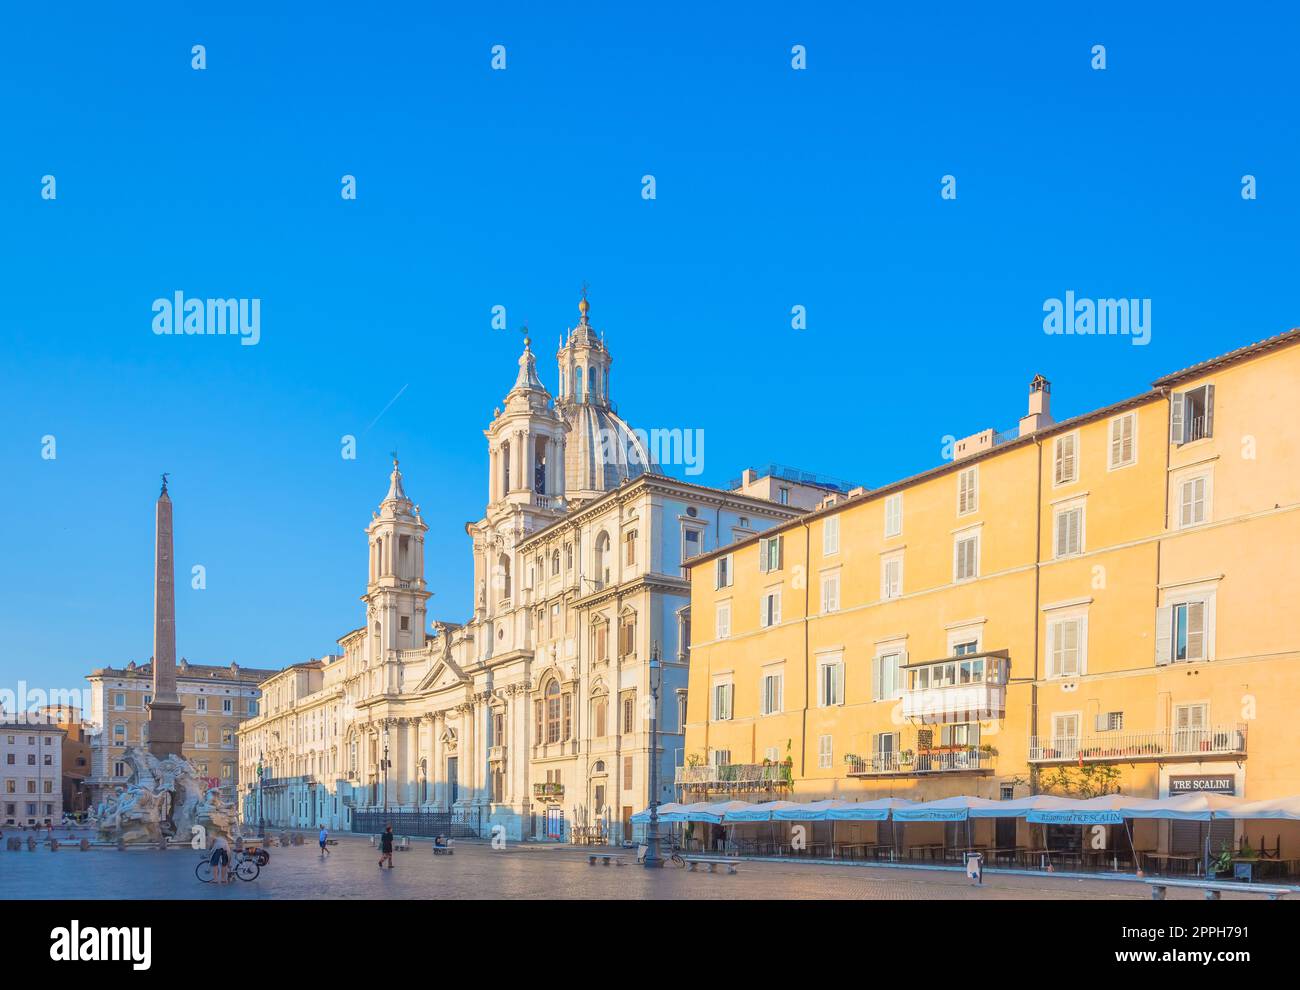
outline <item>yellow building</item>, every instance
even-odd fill
[[[1294,712],[1300,708],[1300,635],[1286,623],[1300,583],[1300,329],[1163,377],[1140,396],[1057,424],[1050,416],[1050,384],[1036,377],[1019,430],[976,434],[954,444],[952,460],[923,474],[837,501],[692,562],[692,642],[686,742],[676,777],[682,799],[816,797],[932,799],[963,794],[997,799],[1043,792],[1089,796],[1101,789],[1150,798],[1201,790],[1255,799],[1300,794],[1300,754]],[[1174,851],[1197,838],[1147,823],[1140,841]]]

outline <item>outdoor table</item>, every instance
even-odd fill
[[[995,848],[987,850],[987,855],[990,860],[995,863],[1000,863],[1013,862],[1015,858],[1016,850],[1013,846],[1009,848]]]
[[[907,848],[907,852],[908,858],[915,859],[928,859],[932,860],[936,858],[936,851],[941,858],[944,848],[943,843],[934,843],[932,844],[919,844],[913,845]]]
[[[855,853],[860,853],[863,859],[869,846],[867,843],[846,843],[839,847],[841,853],[848,853],[847,858],[856,859],[860,857]]]
[[[1184,872],[1189,874],[1193,872],[1197,875],[1200,875],[1201,856],[1197,854],[1180,854],[1149,852],[1143,854],[1144,862],[1148,859],[1153,860],[1160,864],[1181,863],[1190,866],[1195,864],[1195,870],[1188,869]]]
[[[1033,864],[1032,860],[1036,858],[1038,861],[1038,868],[1043,869],[1046,865],[1050,852],[1046,849],[1032,849],[1024,847],[1018,847],[1016,853],[1017,861],[1026,868],[1030,868]]]

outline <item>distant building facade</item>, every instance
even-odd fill
[[[183,659],[177,666],[178,693],[184,706],[182,715],[185,733],[182,755],[193,762],[210,787],[219,788],[224,798],[233,802],[238,792],[237,728],[242,721],[257,714],[261,701],[261,683],[277,672],[267,669],[244,668],[234,663],[224,666],[193,664]],[[128,783],[130,770],[124,759],[128,748],[147,744],[148,704],[152,699],[152,665],[147,663],[138,666],[134,661],[122,668],[102,667],[86,676],[90,684],[90,772],[86,784],[90,806]]]
[[[63,814],[63,742],[66,731],[44,714],[29,713],[18,716],[0,712],[0,777],[4,793],[0,796],[0,822],[7,826],[58,825]]]

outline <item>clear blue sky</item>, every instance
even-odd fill
[[[366,569],[364,526],[386,489],[387,450],[400,450],[409,493],[424,506],[432,616],[463,622],[472,599],[465,521],[480,517],[486,486],[483,430],[513,380],[520,335],[489,328],[493,304],[533,329],[547,386],[555,388],[554,348],[587,279],[594,319],[614,352],[613,395],[634,426],[704,429],[707,483],[724,484],[746,464],[786,463],[875,486],[939,463],[942,437],[1015,424],[1035,372],[1053,379],[1055,412],[1065,417],[1140,391],[1157,375],[1299,324],[1300,112],[1294,69],[1300,22],[1282,5],[1246,9],[1088,4],[1086,10],[929,4],[912,11],[857,4],[534,4],[312,4],[296,15],[235,2],[7,8],[0,43],[0,235],[3,239],[0,617],[6,634],[0,685],[76,686],[88,668],[150,655],[153,506],[160,471],[172,471],[179,568],[207,567],[206,591],[178,582],[179,652],[195,661],[278,666],[322,653],[358,622]],[[153,335],[150,304],[173,293],[262,299],[261,343]],[[1045,336],[1042,302],[1065,293],[1152,299],[1153,341]],[[807,45],[808,70],[791,71],[791,45]],[[340,458],[340,436],[360,437],[357,460]],[[507,71],[489,70],[492,45],[507,46]],[[357,176],[359,199],[340,199],[341,175]],[[1091,45],[1107,46],[1107,70],[1090,69]],[[207,70],[191,70],[191,45],[207,46]],[[939,198],[942,175],[957,176],[957,200]],[[1258,201],[1239,196],[1246,173],[1258,176]],[[793,305],[807,306],[808,330],[790,329]],[[640,198],[645,173],[657,177],[657,201]],[[40,458],[43,435],[57,437],[57,460]],[[40,198],[44,174],[56,176],[57,200]]]

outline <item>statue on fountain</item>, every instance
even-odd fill
[[[202,834],[205,848],[216,834],[233,840],[237,829],[235,812],[220,796],[218,790],[208,788],[190,761],[173,755],[160,760],[143,747],[132,747],[124,757],[132,772],[127,786],[101,802],[92,815],[102,841],[157,844],[170,837],[186,838]]]

